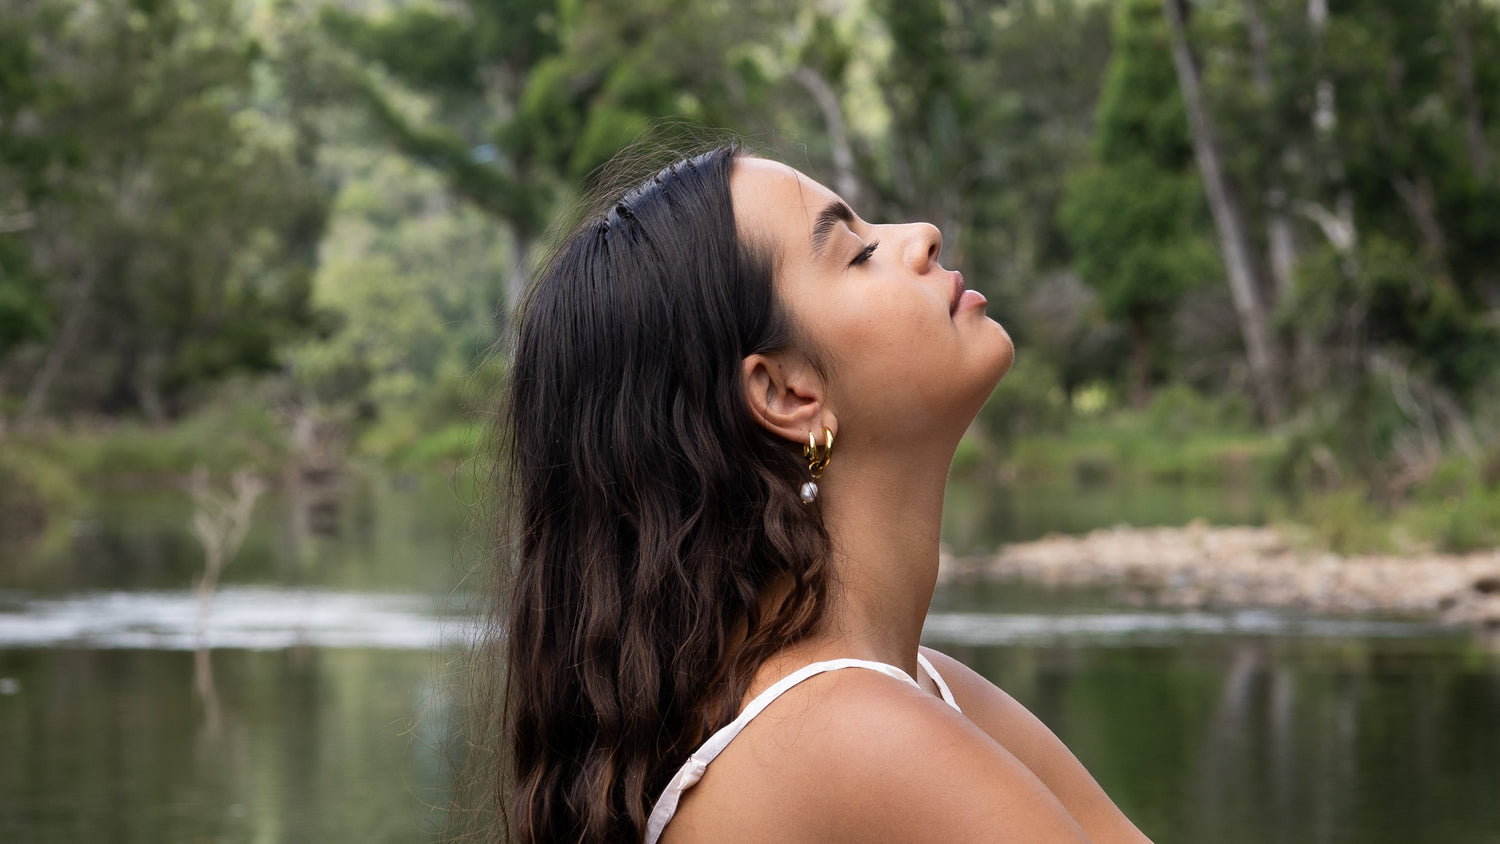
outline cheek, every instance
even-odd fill
[[[829,347],[839,359],[838,380],[846,398],[862,406],[873,402],[883,412],[905,416],[909,423],[924,426],[956,411],[958,405],[968,405],[968,394],[973,392],[973,360],[968,360],[944,312],[942,320],[926,319],[909,311],[862,310],[840,314],[828,324]]]
[[[826,325],[830,348],[849,368],[875,379],[909,378],[927,371],[951,351],[952,337],[947,324],[940,324],[909,308],[890,303],[864,301],[829,313]]]

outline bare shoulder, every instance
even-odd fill
[[[842,764],[852,765],[859,775],[843,781],[836,795],[845,822],[831,837],[870,841],[911,841],[915,840],[1065,842],[1088,841],[1080,827],[1038,777],[1005,748],[939,700],[900,681],[873,674],[839,694],[831,695],[820,705],[836,706],[840,716],[823,735],[828,746],[811,764],[822,766],[831,780]]]
[[[1040,729],[1052,733],[1033,714],[1008,694],[960,661],[930,647],[921,647],[921,651],[930,661],[947,684],[964,714],[998,741],[1004,743],[1008,739]]]
[[[921,649],[950,688],[965,717],[979,730],[1005,748],[1038,777],[1081,825],[1093,842],[1145,842],[1149,841],[1117,807],[1079,760],[1045,724],[1015,699],[966,665],[938,651],[925,647]]]
[[[744,840],[744,830],[754,829],[767,840],[903,842],[922,840],[1009,842],[1088,842],[1088,838],[1056,797],[1025,764],[945,703],[905,682],[871,671],[843,670],[811,678],[776,700],[716,759],[669,829],[673,841],[716,840],[717,833],[736,831],[735,840]]]
[[[980,730],[1015,754],[1046,780],[1045,772],[1073,769],[1085,776],[1089,776],[1078,760],[1045,724],[1015,699],[966,665],[938,651],[923,647],[922,651],[949,686],[964,715]]]

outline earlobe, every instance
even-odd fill
[[[824,426],[833,428],[835,423],[824,402],[822,383],[807,364],[793,365],[781,355],[755,354],[745,357],[742,367],[742,378],[747,404],[758,423],[769,431],[792,442],[805,445],[809,430],[821,432]]]

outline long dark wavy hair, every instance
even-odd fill
[[[790,347],[796,328],[774,294],[774,252],[736,230],[729,179],[740,149],[725,146],[672,164],[600,208],[565,238],[519,310],[500,430],[510,539],[502,576],[505,658],[502,712],[494,713],[501,747],[497,790],[510,840],[521,842],[639,842],[652,804],[673,773],[710,733],[732,719],[757,668],[768,656],[814,631],[830,595],[829,539],[816,512],[797,497],[807,471],[796,446],[767,433],[752,417],[742,387],[742,358]]]

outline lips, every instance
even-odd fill
[[[987,304],[987,298],[979,291],[966,288],[962,274],[957,271],[953,272],[954,282],[953,298],[950,303],[950,318],[954,318],[959,311],[977,307],[983,309]]]

